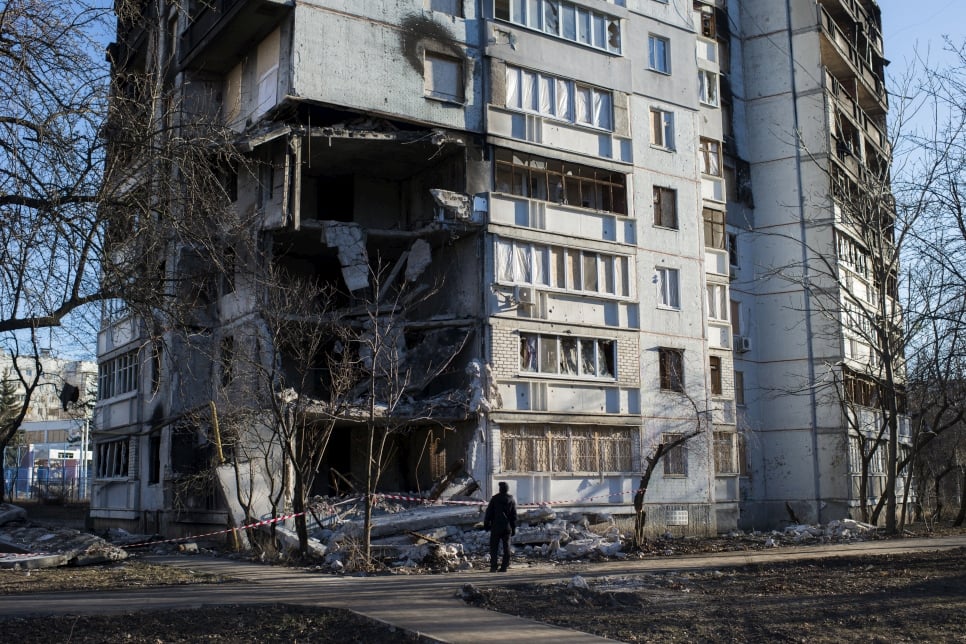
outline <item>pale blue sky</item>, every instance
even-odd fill
[[[942,52],[943,36],[950,36],[954,42],[962,42],[966,36],[966,0],[878,0],[882,12],[885,55],[892,62],[886,72],[894,79],[900,77],[913,58],[917,45],[921,51],[930,50],[930,60],[941,61],[944,56]]]

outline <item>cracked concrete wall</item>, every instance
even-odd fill
[[[377,114],[390,114],[411,120],[467,130],[479,130],[482,124],[481,97],[482,67],[478,24],[475,19],[453,18],[422,10],[409,0],[373,0],[365,2],[348,2],[333,0],[309,0],[296,3],[293,60],[298,61],[293,74],[293,94],[312,100],[354,108]],[[424,78],[425,51],[437,52],[461,64],[463,103],[426,97]]]

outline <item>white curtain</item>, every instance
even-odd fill
[[[506,66],[506,98],[505,105],[508,107],[521,108],[520,84],[519,79],[520,69],[510,66]]]
[[[572,120],[573,116],[571,107],[572,103],[572,92],[573,84],[569,81],[561,79],[557,79],[556,87],[557,93],[556,99],[557,101],[557,108],[556,115],[560,118],[567,120]]]
[[[540,99],[539,112],[546,115],[554,115],[554,100],[553,96],[554,86],[554,78],[541,76],[539,80]]]
[[[575,94],[575,121],[579,123],[591,123],[591,92],[590,88],[577,86]]]
[[[529,110],[536,110],[536,81],[537,79],[534,73],[522,71],[522,108]]]

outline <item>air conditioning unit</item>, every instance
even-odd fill
[[[536,302],[536,293],[534,287],[522,286],[516,286],[514,289],[514,298],[519,305],[523,306],[532,307]]]
[[[744,353],[750,351],[752,347],[752,343],[750,337],[735,335],[733,338],[733,343],[734,351],[738,353]]]

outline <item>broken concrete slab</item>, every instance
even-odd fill
[[[63,554],[22,554],[2,553],[0,556],[0,569],[18,569],[29,570],[49,568],[64,566],[68,564],[68,557]]]
[[[27,518],[26,510],[20,507],[10,504],[4,503],[0,505],[0,526],[1,526],[13,521],[21,521]]]
[[[432,262],[432,254],[430,244],[424,240],[418,239],[413,244],[409,251],[404,275],[407,282],[415,282]]]
[[[360,225],[348,222],[330,221],[323,221],[322,243],[337,249],[337,253],[342,269],[343,278],[349,291],[357,291],[368,287],[370,271],[366,246],[366,231]]]
[[[7,525],[0,537],[0,550],[4,550],[40,556],[54,555],[58,556],[48,560],[38,559],[48,565],[89,565],[122,560],[129,556],[126,551],[95,535],[68,528],[51,528],[25,523],[17,526]]]

